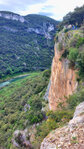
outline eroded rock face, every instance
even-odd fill
[[[49,23],[47,27],[47,24],[45,23],[42,24],[44,25],[39,27],[41,28],[29,28],[28,27],[27,32],[33,32],[37,34],[44,35],[46,39],[52,39],[51,34],[50,36],[50,32],[54,30],[54,25]]]
[[[25,20],[23,16],[22,18],[22,16],[10,13],[9,14],[7,13],[0,12],[0,17],[2,17],[8,19],[19,21],[23,23]]]
[[[63,50],[61,52],[58,50],[58,46],[59,45],[55,44],[55,55],[53,59],[51,74],[51,84],[49,92],[49,104],[50,110],[56,110],[57,107],[59,103],[65,103],[66,99],[66,97],[68,97],[70,95],[76,90],[77,86],[76,78],[76,74],[74,69],[70,69],[69,66],[69,61],[66,59],[64,59],[60,60],[60,58],[62,54]]]
[[[25,131],[17,130],[15,131],[13,135],[12,142],[13,146],[16,148],[21,148],[19,149],[23,148],[32,149],[32,146],[29,139],[30,135],[28,133],[27,129],[23,130]]]
[[[72,120],[69,122],[69,126],[71,127],[75,127],[74,126],[79,124],[80,123],[84,123],[84,102],[83,102],[77,106]]]
[[[67,126],[65,126],[61,128],[59,128],[51,132],[43,141],[41,145],[40,149],[84,149],[84,102],[82,102],[82,103],[78,105],[75,111],[73,119],[71,120],[70,121]]]

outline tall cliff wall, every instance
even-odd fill
[[[76,74],[74,69],[70,69],[69,66],[69,61],[66,59],[64,59],[60,60],[60,58],[62,54],[63,50],[61,52],[58,50],[58,46],[55,42],[55,55],[53,59],[51,74],[51,85],[49,91],[49,104],[50,110],[56,110],[57,107],[59,103],[65,103],[66,99],[66,95],[68,97],[70,95],[76,90],[77,86],[76,78]]]

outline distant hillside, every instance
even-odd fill
[[[43,70],[49,67],[50,67],[51,64],[54,51],[53,48],[53,40],[54,34],[57,29],[56,26],[59,22],[45,16],[37,15],[28,15],[24,17],[14,13],[10,12],[1,11],[0,14],[0,77],[1,77],[5,75],[20,72],[24,71]]]

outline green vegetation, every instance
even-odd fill
[[[68,106],[64,107],[63,103],[59,103],[56,111],[51,111],[45,110],[48,106],[48,102],[43,99],[47,86],[49,82],[50,74],[50,69],[42,72],[38,72],[30,73],[30,75],[23,79],[12,83],[10,85],[0,89],[0,148],[12,149],[11,141],[13,134],[15,130],[23,130],[28,127],[31,133],[34,127],[31,126],[36,123],[35,132],[35,139],[32,143],[35,149],[39,148],[39,145],[44,138],[50,131],[62,126],[66,124],[73,116],[75,108],[80,102],[84,101],[84,44],[83,29],[75,30],[75,31],[71,30],[70,31],[66,30],[62,31],[56,35],[55,40],[60,43],[58,44],[59,50],[64,50],[64,51],[60,59],[64,58],[68,59],[70,63],[70,67],[77,69],[79,84],[77,92],[70,96],[67,100],[67,105]],[[20,73],[23,72],[27,73],[34,70],[44,70],[45,68],[49,68],[52,60],[53,54],[53,41],[45,38],[45,36],[41,34],[37,34],[34,32],[31,33],[27,31],[29,27],[30,28],[36,28],[42,30],[45,26],[48,28],[50,23],[54,25],[55,31],[57,22],[47,17],[42,16],[38,15],[29,15],[24,17],[26,21],[24,24],[18,21],[10,20],[0,17],[0,30],[1,28],[0,41],[1,44],[0,49],[0,81],[2,81],[15,76]],[[79,27],[83,22],[83,17],[82,15],[84,11],[84,6],[80,8],[76,8],[74,12],[66,15],[63,21],[60,26],[60,28],[67,24],[73,24]],[[71,143],[77,143],[76,137],[72,137]],[[50,34],[53,39],[54,33],[54,29]],[[21,134],[19,134],[17,140],[19,143],[19,139]],[[9,30],[13,27],[13,32]],[[62,35],[60,40],[59,35]],[[82,16],[79,18],[79,14]],[[9,14],[11,12],[6,12]],[[4,28],[5,24],[7,26]]]
[[[39,140],[37,141],[41,143],[44,138],[48,135],[50,131],[55,129],[59,127],[61,127],[65,124],[71,119],[72,119],[74,110],[71,111],[66,109],[64,111],[63,109],[59,111],[60,110],[58,110],[54,112],[52,111],[48,111],[46,115],[48,116],[48,119],[47,120],[42,122],[43,123],[38,126],[37,125],[37,130],[36,139]]]
[[[74,47],[78,48],[84,44],[84,37],[81,37],[79,34],[79,33],[74,33],[73,37],[70,42],[70,46],[73,47]],[[81,34],[81,31],[79,31],[80,32]]]
[[[39,98],[37,95],[35,98],[31,99],[29,103],[30,103],[30,107],[31,107],[28,113],[28,116],[29,124],[32,124],[37,123],[43,120],[43,113],[41,112],[42,106],[42,99],[39,100]],[[36,94],[40,93],[43,89],[42,89],[38,91],[36,88],[36,92],[38,92]],[[41,87],[43,88],[43,86]]]
[[[81,7],[79,7],[75,8],[73,12],[69,12],[66,16],[64,16],[63,20],[60,24],[59,26],[59,30],[60,30],[65,26],[63,25],[67,25],[71,24],[77,26],[75,27],[80,27],[84,22],[83,23],[84,19],[84,5]],[[67,30],[64,31],[67,32]]]
[[[25,21],[24,23],[15,20],[7,19],[0,17],[0,78],[2,78],[5,76],[14,74],[19,73],[25,72],[32,71],[44,70],[50,67],[54,53],[53,47],[54,43],[53,39],[54,35],[54,31],[55,33],[57,29],[56,26],[59,22],[47,17],[39,15],[28,15],[24,17]],[[52,26],[53,24],[54,29],[53,30],[49,32],[51,39],[47,39],[45,36],[44,29],[47,35],[48,33],[48,29],[51,23]],[[14,13],[11,12],[1,12],[4,13],[10,14],[12,13],[14,16]],[[36,31],[29,31],[29,29],[31,30],[32,28]],[[39,30],[39,34],[38,32]]]
[[[14,131],[18,129],[20,129],[22,130],[26,128],[31,124],[37,123],[42,121],[44,117],[44,113],[41,111],[42,107],[42,105],[45,101],[43,98],[44,95],[47,87],[50,75],[50,70],[45,70],[47,71],[35,73],[31,73],[30,76],[27,77],[21,80],[19,80],[10,84],[9,86],[5,87],[0,90],[0,148],[3,147],[7,147],[5,148],[9,149],[11,145],[11,139]]]
[[[84,101],[84,88],[81,83],[81,86],[78,88],[81,89],[77,91],[77,92],[70,96],[68,100],[67,101],[69,105],[69,108],[74,109],[79,103]]]
[[[75,108],[79,103],[84,101],[84,89],[83,85],[84,77],[84,43],[83,28],[84,26],[82,25],[83,26],[79,29],[74,31],[69,31],[63,35],[66,37],[61,41],[64,42],[65,42],[66,39],[66,44],[65,49],[61,57],[61,59],[63,58],[67,58],[69,60],[69,64],[70,68],[76,69],[77,70],[76,74],[77,72],[77,80],[79,84],[78,83],[78,88],[76,92],[77,93],[75,93],[69,97],[67,101],[68,103],[69,108],[71,109],[75,109]]]
[[[83,51],[81,52],[80,52],[77,58],[77,62],[76,66],[79,70],[79,74],[80,78],[82,78],[84,81],[84,51]]]
[[[16,78],[22,76],[27,75],[31,75],[32,76],[34,74],[38,73],[40,71],[36,72],[24,72],[20,73],[22,72],[14,74],[5,76],[2,78],[0,78],[0,83],[3,82],[7,81],[8,80]]]
[[[57,32],[56,37],[58,36],[58,37],[60,41],[57,41],[56,39],[56,42],[58,42],[58,47],[59,51],[65,50],[63,52],[61,58],[60,56],[60,60],[62,60],[62,58],[66,58],[68,59],[70,63],[69,64],[70,68],[77,69],[78,73],[80,79],[84,79],[84,39],[83,32],[84,28],[83,30],[83,26],[82,24],[81,28],[80,28],[77,30],[71,30],[65,33],[64,34],[64,30],[60,31],[59,34]],[[63,43],[64,45],[64,50],[63,48]],[[60,40],[60,36],[61,36],[61,40]]]
[[[78,71],[79,77],[83,79],[84,77],[84,48],[83,50],[84,46],[84,37],[80,37],[76,36],[79,38],[74,37],[74,41],[75,39],[74,44],[71,44],[72,42],[71,40],[70,44],[71,45],[73,46],[69,49],[69,53],[67,57],[70,61],[70,66],[75,65],[75,67]],[[74,48],[75,47],[77,48]]]
[[[77,137],[72,137],[71,143],[73,144],[77,144],[77,142],[78,144]]]
[[[84,38],[83,37],[79,37],[77,43],[76,47],[78,48],[84,44]]]
[[[70,51],[68,57],[69,60],[73,63],[75,63],[78,55],[78,49],[74,48],[70,48],[69,51]]]

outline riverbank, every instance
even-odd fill
[[[39,73],[37,72],[24,72],[22,73],[18,73],[10,75],[8,75],[4,77],[1,79],[0,78],[0,83],[2,83],[11,79],[14,79],[18,77],[23,77],[24,76],[31,75],[33,73]]]
[[[9,85],[10,84],[19,80],[21,80],[27,77],[29,78],[34,76],[38,75],[38,72],[33,72],[31,73],[18,75],[13,77],[12,76],[8,79],[7,77],[7,80],[2,81],[4,82],[0,82],[0,89],[4,87]],[[12,78],[11,79],[11,77],[12,77]]]

